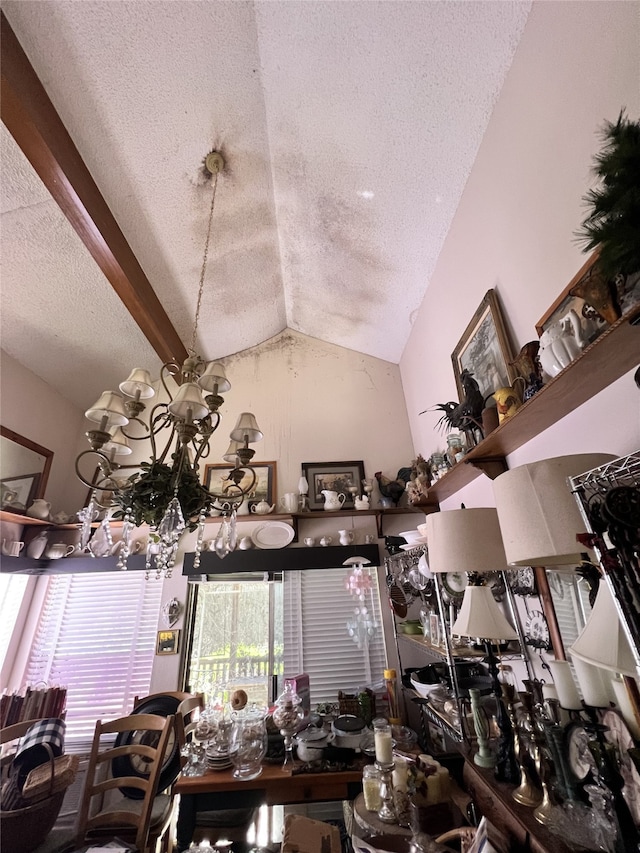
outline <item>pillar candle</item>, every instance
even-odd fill
[[[395,758],[395,764],[392,776],[392,783],[395,790],[406,792],[408,787],[408,766],[406,761],[400,757]]]
[[[374,730],[375,758],[378,763],[387,765],[393,762],[392,740],[391,729],[389,726],[387,729]]]
[[[574,709],[581,709],[582,705],[572,673],[568,661],[555,660],[548,662],[553,676],[555,686],[561,707],[571,710]]]
[[[607,691],[607,687],[602,676],[602,671],[600,668],[574,657],[573,662],[574,667],[578,684],[582,692],[585,703],[593,707],[605,708],[609,706],[609,699]]]
[[[440,790],[440,778],[437,773],[426,777],[425,780],[427,788],[427,804],[434,804],[439,803],[441,799]]]

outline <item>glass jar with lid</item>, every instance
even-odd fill
[[[380,771],[374,763],[363,767],[363,794],[365,807],[367,811],[378,812],[381,806],[380,787],[381,776]]]

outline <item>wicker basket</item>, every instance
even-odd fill
[[[46,838],[56,821],[64,800],[65,789],[50,797],[26,808],[0,812],[1,829],[0,834],[0,850],[4,853],[30,853],[38,847]]]

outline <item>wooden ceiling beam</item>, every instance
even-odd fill
[[[187,356],[187,351],[91,175],[4,14],[0,12],[0,65],[1,87],[0,115],[5,125],[150,343],[163,362],[175,361],[180,364]]]

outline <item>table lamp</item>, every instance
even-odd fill
[[[636,663],[633,652],[625,633],[611,592],[605,579],[601,579],[593,609],[582,631],[569,650],[576,673],[577,680],[586,703],[595,707],[607,707],[612,690],[622,714],[629,725],[637,731],[638,727],[630,700],[624,682],[613,681],[606,671],[633,677],[637,675]]]
[[[563,566],[579,564],[581,560],[581,548],[576,540],[576,534],[586,532],[586,527],[567,479],[616,459],[612,454],[580,454],[546,459],[516,467],[498,476],[493,482],[493,487],[500,529],[507,563],[511,566]]]
[[[508,569],[496,510],[492,508],[474,508],[439,512],[427,516],[427,536],[429,543],[429,564],[432,572],[466,572],[470,575],[458,617],[451,629],[452,634],[481,639],[485,645],[497,708],[496,721],[501,732],[496,763],[496,778],[518,784],[520,776],[515,756],[512,727],[502,700],[502,692],[498,677],[497,661],[491,642],[518,639],[518,633],[507,620],[494,598],[490,588],[483,583],[482,574]]]

